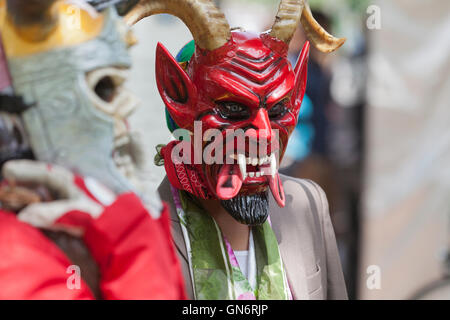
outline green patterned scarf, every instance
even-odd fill
[[[292,299],[288,285],[282,260],[280,254],[276,237],[268,220],[261,226],[252,227],[256,260],[256,289],[252,289],[249,282],[240,269],[232,249],[228,242],[223,236],[218,226],[212,217],[208,214],[185,192],[172,188],[175,203],[186,243],[192,280],[194,289],[195,299],[200,300],[285,300]]]

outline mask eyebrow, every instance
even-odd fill
[[[286,96],[282,98],[272,102],[270,105],[266,104],[266,109],[270,109],[276,105],[280,103],[285,104],[283,105],[287,106],[289,105],[290,97],[288,96]]]
[[[271,106],[277,103],[286,99],[290,98],[290,94],[293,90],[292,86],[289,86],[289,80],[285,79],[283,83],[275,87],[273,91],[270,92],[267,96],[266,100],[266,104],[267,106]]]
[[[217,102],[230,101],[230,99],[248,106],[253,107],[258,107],[260,104],[260,99],[258,95],[248,88],[241,82],[219,70],[212,75],[212,80],[216,86],[227,92],[227,94],[223,96],[216,99]]]

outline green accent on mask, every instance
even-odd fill
[[[176,57],[177,62],[181,63],[190,61],[195,51],[195,42],[196,41],[192,40],[183,47],[179,52]]]

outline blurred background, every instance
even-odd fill
[[[282,167],[287,174],[316,181],[327,193],[350,297],[354,299],[390,299],[433,298],[450,299],[449,261],[450,235],[450,39],[450,0],[309,0],[314,15],[325,28],[337,36],[347,37],[347,42],[337,53],[325,55],[313,50],[310,57],[307,93],[302,107],[299,124],[291,140]],[[162,42],[174,55],[192,38],[188,30],[180,20],[164,14],[144,20],[133,28],[140,43],[132,49],[134,65],[128,85],[143,100],[140,109],[132,116],[130,125],[141,137],[148,160],[142,174],[155,189],[164,176],[163,168],[154,166],[155,145],[169,142],[170,136],[165,124],[164,109],[155,84],[154,67],[156,42]],[[231,26],[259,32],[272,26],[279,0],[221,0],[216,2],[223,10]],[[303,32],[299,29],[290,49],[290,58],[294,63],[305,39]]]

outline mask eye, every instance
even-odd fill
[[[104,101],[109,102],[113,101],[113,99],[116,93],[116,86],[112,78],[108,76],[104,76],[106,77],[101,78],[95,86],[94,90],[97,95]]]
[[[234,102],[223,102],[219,104],[219,112],[222,118],[232,120],[243,120],[248,119],[250,115],[249,111],[247,107],[241,104]]]
[[[268,110],[268,114],[271,120],[272,119],[276,119],[280,118],[287,112],[287,108],[284,102],[280,102],[278,103]]]
[[[86,83],[88,87],[88,96],[96,108],[109,115],[114,115],[118,112],[118,108],[123,108],[129,104],[136,104],[136,99],[125,89],[124,84],[128,76],[128,70],[115,67],[109,67],[107,68],[101,68],[91,71],[86,74]]]

